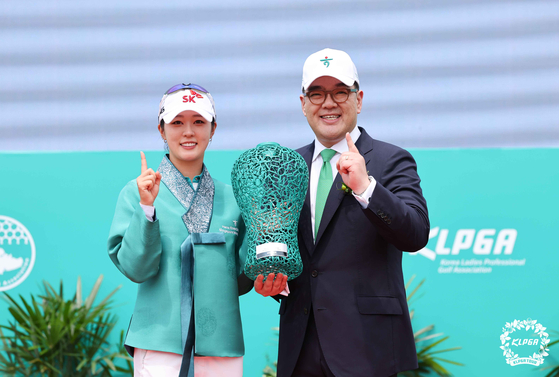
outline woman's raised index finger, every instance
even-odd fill
[[[141,153],[141,171],[142,173],[147,170],[147,163],[144,152],[142,150]]]

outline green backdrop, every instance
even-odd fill
[[[436,331],[451,336],[442,346],[461,346],[462,350],[440,356],[464,363],[463,367],[448,367],[457,376],[544,376],[539,367],[529,365],[507,366],[500,339],[505,323],[531,318],[549,329],[559,330],[558,284],[555,279],[559,258],[556,244],[559,176],[556,165],[559,160],[559,149],[485,149],[481,150],[413,150],[429,209],[432,231],[427,249],[404,258],[405,279],[417,275],[415,282],[426,279],[411,307],[415,312],[413,323],[416,330],[433,323]],[[31,233],[36,249],[35,263],[26,279],[6,292],[13,294],[39,293],[39,283],[44,279],[56,285],[61,278],[72,294],[78,276],[82,277],[85,292],[89,292],[99,273],[105,276],[101,294],[107,294],[117,285],[124,285],[115,297],[120,328],[126,328],[132,311],[136,293],[136,286],[119,273],[107,256],[106,241],[118,193],[126,182],[136,177],[140,170],[140,152],[95,152],[91,153],[0,153],[0,215],[17,220]],[[245,376],[260,376],[269,356],[271,362],[276,359],[277,338],[271,328],[278,326],[278,305],[274,300],[260,297],[254,291],[240,298],[246,345]],[[206,163],[213,177],[229,183],[231,166],[241,151],[217,151],[206,153]],[[512,346],[512,340],[529,338],[533,331],[519,330],[512,334],[509,348],[521,356],[529,356],[536,348],[528,345]],[[0,244],[6,254],[28,259],[31,247],[19,245],[14,242]],[[21,278],[21,270],[0,268],[0,289]],[[559,346],[554,346],[542,366],[559,363]],[[162,156],[162,152],[148,152],[148,166],[156,169]],[[0,301],[0,322],[6,322],[8,315],[5,303]],[[558,334],[549,333],[552,342]]]

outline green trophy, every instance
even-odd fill
[[[246,225],[248,249],[244,270],[246,276],[253,280],[261,273],[266,278],[269,273],[282,273],[288,275],[288,281],[296,278],[302,271],[302,263],[299,251],[297,233],[299,217],[306,195],[309,177],[308,167],[301,155],[291,149],[281,146],[277,143],[261,143],[254,148],[246,151],[234,162],[231,179],[234,194]]]

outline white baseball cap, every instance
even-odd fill
[[[160,101],[158,123],[163,119],[165,123],[169,123],[180,113],[187,110],[191,110],[196,112],[205,118],[209,123],[216,118],[214,101],[211,95],[207,90],[196,84],[177,84],[168,90]]]
[[[302,89],[306,90],[313,81],[320,77],[329,76],[336,78],[348,86],[352,86],[355,82],[359,83],[358,73],[354,64],[349,55],[344,51],[327,48],[310,55],[306,60],[303,68]]]

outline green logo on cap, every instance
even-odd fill
[[[328,59],[326,55],[325,58],[326,59],[322,59],[319,61],[323,62],[323,63],[328,69],[329,65],[329,61],[333,60],[333,58]]]

